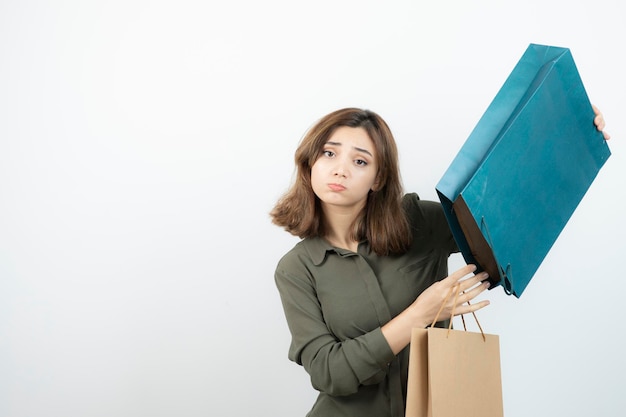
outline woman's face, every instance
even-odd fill
[[[311,171],[311,181],[313,190],[321,201],[323,207],[354,209],[356,213],[365,205],[369,191],[376,186],[377,173],[378,171],[376,150],[372,141],[364,128],[356,128],[343,126],[336,129],[322,148],[322,153],[313,165]]]

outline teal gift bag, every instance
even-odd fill
[[[530,44],[437,185],[436,189],[456,241],[467,263],[473,263],[489,273],[492,284],[502,285],[507,293],[519,297],[530,281],[610,154],[608,146],[593,124],[594,113],[569,49],[557,47]]]

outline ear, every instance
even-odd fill
[[[372,185],[371,187],[371,191],[379,191],[382,187],[380,176],[378,176],[375,181]]]

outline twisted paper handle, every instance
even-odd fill
[[[454,310],[455,310],[458,298],[460,291],[457,289],[460,288],[460,284],[456,284],[452,287],[451,287],[434,319],[430,327],[433,327],[438,320],[439,316],[452,293],[454,290],[455,294],[453,308],[450,319],[447,336],[450,332],[452,328],[452,320],[454,316]],[[480,330],[483,340],[486,341],[486,338],[484,332],[476,315],[475,312],[471,312]],[[464,331],[467,331],[465,320],[463,314],[461,314],[462,324],[463,322]],[[468,300],[468,305],[471,305]]]

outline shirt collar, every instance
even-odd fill
[[[355,254],[353,252],[346,249],[341,248],[337,248],[333,246],[321,237],[314,237],[312,238],[308,238],[303,241],[303,243],[314,265],[318,266],[322,264],[326,258],[328,252],[334,252],[341,256],[351,256]]]

